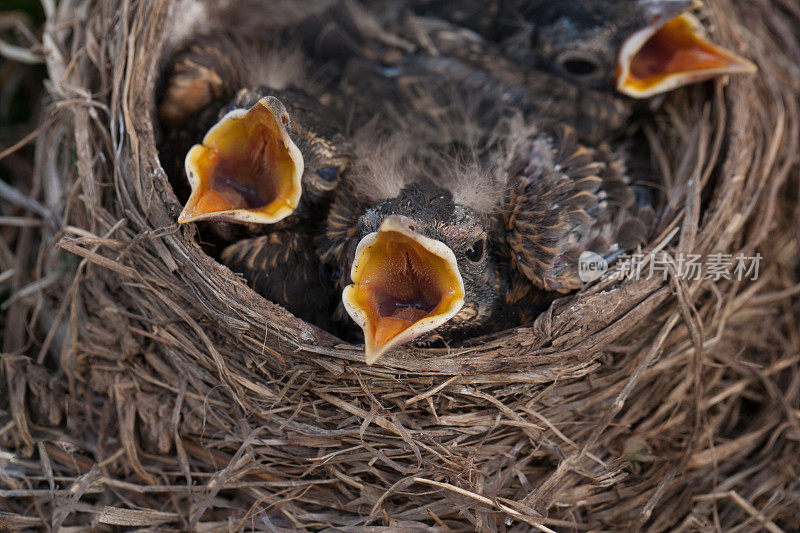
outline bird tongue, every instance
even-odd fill
[[[644,98],[690,84],[727,74],[755,72],[755,65],[727,50],[712,43],[703,34],[702,26],[692,15],[685,13],[656,28],[647,28],[638,32],[626,42],[620,54],[617,75],[617,88],[623,93],[636,98]]]
[[[219,191],[211,189],[202,194],[196,205],[195,212],[206,213],[235,209],[237,204],[241,206],[244,202],[243,197],[230,195],[230,191]]]
[[[194,178],[193,192],[181,216],[181,222],[202,219],[237,219],[236,214],[242,214],[240,220],[248,222],[273,223],[288,215],[296,208],[300,195],[300,179],[303,169],[302,156],[283,130],[277,119],[267,107],[258,103],[248,111],[238,110],[227,115],[207,133],[201,145],[196,145],[190,150],[186,160],[187,174]]]
[[[379,318],[375,326],[374,339],[377,344],[384,345],[425,316],[425,312],[415,312],[411,318],[395,317],[383,317]]]

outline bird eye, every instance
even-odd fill
[[[338,168],[334,167],[326,167],[319,169],[316,173],[322,180],[327,182],[331,182],[337,179],[339,172]]]
[[[466,251],[466,257],[472,262],[476,262],[480,261],[483,257],[485,250],[485,239],[481,239],[474,242],[471,247]]]
[[[563,66],[566,71],[577,76],[587,76],[596,72],[598,68],[597,65],[589,61],[582,59],[571,59],[564,62]]]
[[[601,72],[602,64],[599,59],[583,51],[572,51],[563,53],[558,57],[557,61],[564,74],[575,79],[582,80],[593,78]]]

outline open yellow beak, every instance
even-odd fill
[[[616,77],[616,87],[618,91],[635,98],[646,98],[686,85],[711,79],[718,76],[740,73],[753,73],[758,70],[753,63],[709,41],[700,22],[692,14],[684,13],[662,25],[656,24],[640,30],[625,42],[618,57]]]
[[[365,236],[358,244],[351,272],[352,283],[343,290],[342,301],[351,318],[362,328],[365,338],[365,359],[369,366],[386,352],[442,325],[458,313],[464,303],[465,288],[453,251],[440,241],[428,238],[416,232],[412,219],[395,215],[387,218],[378,231]]]
[[[205,220],[267,224],[275,223],[290,215],[297,207],[301,198],[304,162],[300,151],[286,131],[289,118],[287,114],[277,115],[274,97],[264,97],[249,110],[235,109],[228,113],[208,131],[201,144],[193,146],[186,156],[185,167],[192,193],[177,221],[184,223]]]

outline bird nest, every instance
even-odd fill
[[[756,530],[800,527],[800,370],[797,168],[799,131],[798,10],[792,0],[710,1],[702,12],[717,41],[755,60],[760,74],[683,90],[669,97],[641,130],[651,146],[653,175],[663,191],[658,230],[642,253],[656,275],[624,276],[619,266],[582,290],[560,298],[531,324],[448,348],[399,347],[368,368],[361,349],[305,323],[250,290],[242,280],[202,251],[195,228],[175,223],[181,207],[162,168],[155,145],[154,97],[170,31],[192,32],[191,27],[173,22],[188,11],[174,2],[63,0],[49,18],[44,32],[51,99],[43,133],[39,136],[28,212],[42,220],[6,234],[18,255],[20,278],[6,303],[2,442],[0,523],[10,528],[99,524],[187,530],[255,529],[273,531],[317,530],[472,531],[683,529]],[[750,256],[762,255],[758,279],[692,279],[683,267],[688,254]]]

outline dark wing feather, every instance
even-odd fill
[[[232,270],[242,275],[254,290],[269,300],[282,306],[300,318],[324,328],[329,326],[332,310],[335,306],[335,287],[330,275],[320,261],[313,248],[313,237],[301,229],[290,231],[277,231],[267,235],[239,241],[227,247],[221,254],[221,261]]]
[[[338,190],[329,210],[322,234],[317,238],[316,247],[323,262],[336,267],[333,277],[340,290],[350,283],[350,258],[354,254],[358,241],[356,226],[359,218],[368,207],[368,200],[354,187],[349,184]]]
[[[637,205],[634,191],[624,174],[623,169],[607,149],[592,150],[579,144],[574,129],[560,126],[555,139],[538,138],[533,141],[524,170],[513,177],[504,217],[506,237],[512,253],[512,265],[538,287],[550,291],[566,292],[580,288],[583,284],[578,275],[578,260],[582,252],[590,251],[609,258],[617,250],[633,247],[644,242],[652,222],[652,209]]]

